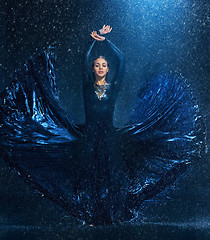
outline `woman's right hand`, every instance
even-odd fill
[[[96,31],[94,31],[90,34],[95,40],[100,41],[104,41],[105,39],[105,37],[98,35]]]

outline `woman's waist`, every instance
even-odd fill
[[[92,105],[87,105],[85,106],[85,110],[86,118],[97,119],[103,121],[112,121],[113,118],[114,106],[106,104],[107,105],[103,104],[99,105],[96,104]]]

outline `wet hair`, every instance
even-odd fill
[[[107,59],[103,56],[99,56],[95,58],[92,63],[92,68],[93,70],[95,60],[99,59],[97,58],[103,58],[107,63],[108,68],[109,66]]]

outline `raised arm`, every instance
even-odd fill
[[[117,64],[116,71],[113,81],[113,85],[114,83],[115,87],[119,87],[119,86],[121,83],[124,71],[125,61],[124,62],[124,57],[121,51],[112,43],[107,38],[106,41],[109,45],[112,50],[116,56],[117,58]]]
[[[94,40],[90,46],[87,52],[85,62],[86,71],[89,77],[91,78],[93,77],[91,69],[92,69],[92,67],[90,61],[90,55],[94,45],[95,45],[96,40]]]

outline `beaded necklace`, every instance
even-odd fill
[[[99,100],[100,100],[104,97],[106,96],[106,92],[108,85],[108,84],[103,85],[99,85],[95,83],[94,85],[95,91],[96,94]]]

